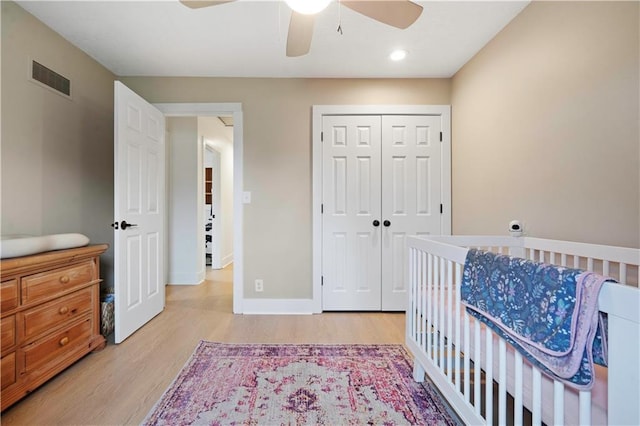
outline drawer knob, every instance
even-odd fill
[[[59,314],[63,315],[67,313],[68,313],[69,310],[67,306],[64,306],[59,309]]]
[[[63,284],[65,284],[69,282],[70,280],[69,276],[65,275],[65,276],[60,277],[59,281]]]
[[[61,347],[67,345],[69,342],[69,338],[65,336],[59,342],[59,344]]]

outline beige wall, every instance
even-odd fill
[[[198,166],[203,159],[198,145],[198,122],[197,117],[170,117],[166,119],[167,125],[169,152],[166,171],[169,175],[169,186],[167,191],[168,203],[167,219],[168,223],[167,253],[169,262],[167,282],[171,284],[199,284],[204,277],[204,237],[196,225],[202,222],[202,199],[204,191],[202,179],[199,179]]]
[[[151,102],[242,102],[244,117],[244,190],[252,192],[252,204],[245,205],[244,242],[245,282],[244,290],[247,297],[282,298],[308,298],[312,297],[311,272],[312,255],[311,250],[312,227],[311,203],[311,106],[316,105],[339,104],[450,104],[450,83],[448,79],[408,79],[402,80],[278,79],[192,78],[166,78],[133,77],[122,79],[124,83]],[[263,278],[265,288],[263,293],[254,294],[253,283],[256,278]]]
[[[454,76],[452,89],[453,229],[456,234],[504,234],[510,219],[523,219],[527,231],[534,236],[636,247],[640,246],[639,62],[639,2],[533,2]]]
[[[114,75],[12,2],[2,1],[2,35],[1,100],[2,104],[1,165],[2,234],[39,234],[78,232],[86,234],[93,243],[113,243],[113,232],[109,225],[113,216],[113,87]],[[29,80],[30,60],[35,60],[63,75],[71,80],[72,99],[66,98]],[[103,258],[103,276],[111,286],[112,249]]]

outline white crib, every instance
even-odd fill
[[[422,382],[426,374],[466,424],[569,424],[640,425],[640,291],[638,284],[640,250],[636,249],[548,240],[525,237],[441,236],[437,237],[411,237],[407,238],[409,267],[409,299],[407,311],[406,344],[414,357],[414,379]],[[463,268],[468,248],[477,248],[548,263],[593,271],[616,279],[619,283],[605,283],[599,295],[599,310],[608,314],[609,367],[596,370],[596,386],[589,392],[578,392],[548,377],[532,366],[504,340],[466,313],[460,302],[459,292]]]

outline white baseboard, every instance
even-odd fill
[[[256,298],[248,299],[246,298],[242,300],[242,313],[246,315],[310,315],[314,313],[314,304],[312,299],[254,299]]]
[[[227,267],[229,264],[233,263],[233,253],[230,253],[228,254],[222,258],[221,263],[223,268]]]
[[[205,279],[205,271],[201,271],[197,273],[170,273],[169,275],[168,284],[173,285],[198,285],[203,283]]]

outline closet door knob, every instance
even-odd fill
[[[374,220],[373,222],[373,226],[376,227],[377,227],[381,224],[380,223],[378,220]]]
[[[129,227],[134,227],[138,225],[136,224],[130,224],[125,221],[122,221],[120,225],[120,226],[122,230],[126,230]]]
[[[388,220],[385,220],[383,223],[383,224],[385,227],[389,227],[391,224],[392,223]]]

